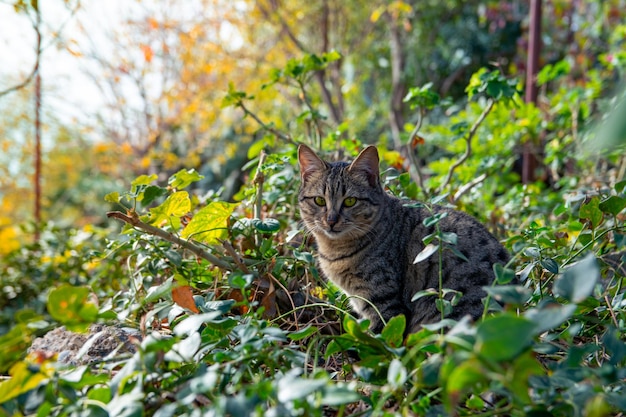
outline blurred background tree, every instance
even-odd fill
[[[409,88],[432,82],[432,90],[456,104],[448,113],[430,113],[425,123],[436,123],[465,105],[465,88],[471,75],[482,66],[496,66],[505,74],[524,78],[528,33],[528,3],[521,0],[497,1],[388,1],[360,2],[253,0],[142,1],[124,2],[123,15],[112,31],[101,31],[92,1],[84,0],[72,21],[57,38],[55,46],[88,75],[99,106],[69,120],[53,104],[45,109],[44,132],[45,137],[43,219],[69,224],[101,221],[105,209],[100,207],[101,197],[117,183],[140,173],[158,173],[163,180],[182,167],[195,168],[205,175],[203,190],[226,188],[225,198],[231,198],[245,179],[239,168],[246,162],[248,147],[268,134],[251,118],[232,108],[220,107],[229,85],[256,97],[249,107],[261,120],[301,141],[307,133],[297,121],[306,118],[306,108],[296,90],[284,84],[263,88],[290,59],[338,51],[342,57],[316,73],[308,92],[314,105],[320,107],[326,131],[399,150],[405,145],[418,114],[403,101]],[[563,88],[571,94],[602,78],[599,94],[614,93],[623,74],[626,6],[624,0],[584,0],[568,1],[544,1],[541,66],[564,63],[570,70],[542,84],[538,111],[558,117],[554,106],[545,99],[547,92]],[[33,192],[29,183],[33,117],[29,109],[33,86],[0,97],[3,184],[0,190],[5,219],[0,224],[14,225],[32,218],[27,207],[32,204]],[[13,84],[11,76],[0,74],[0,91]],[[44,98],[55,90],[54,79],[45,80]],[[2,4],[6,13],[23,2],[9,1]],[[536,149],[539,159],[547,158],[541,145]],[[570,96],[573,112],[580,99]],[[441,145],[434,141],[426,146],[431,150]],[[428,163],[430,152],[420,155]],[[540,145],[552,139],[543,136]],[[540,173],[539,178],[545,180],[550,176]],[[591,114],[582,111],[578,119]]]

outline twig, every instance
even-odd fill
[[[275,135],[278,138],[287,142],[291,144],[298,144],[290,136],[267,124],[262,121],[256,114],[252,112],[247,108],[243,102],[239,102],[237,105],[243,110],[245,114],[251,117],[264,129]]]
[[[261,168],[264,163],[267,155],[264,151],[261,151],[257,168],[255,175],[253,179],[253,183],[256,187],[256,193],[254,209],[254,217],[257,219],[262,220],[263,191],[263,186],[265,178]],[[255,243],[258,248],[261,244],[261,235],[257,230],[255,233]]]
[[[468,159],[471,154],[472,148],[471,142],[478,128],[482,123],[485,119],[487,115],[491,112],[496,102],[492,99],[489,99],[489,102],[487,106],[472,126],[466,138],[466,148],[464,154],[455,162],[451,165],[449,169],[446,177],[443,182],[437,190],[437,194],[441,194],[444,189],[450,182],[454,171],[462,164]]]
[[[461,187],[454,195],[452,201],[453,204],[457,202],[462,196],[474,187],[481,183],[487,178],[487,174],[483,172],[483,174]]]
[[[424,194],[426,194],[426,190],[425,187],[422,173],[418,163],[415,159],[413,152],[412,146],[411,144],[421,128],[423,122],[424,110],[420,107],[418,115],[418,120],[416,124],[409,137],[407,145],[407,154],[409,158],[411,165],[415,168],[416,176],[414,179],[417,183]],[[411,175],[411,171],[409,166],[409,175]]]
[[[249,270],[243,259],[237,253],[232,245],[229,241],[223,241],[222,244],[226,251],[230,256],[241,271],[248,275],[249,271]]]
[[[107,212],[107,217],[111,218],[115,218],[127,223],[148,233],[159,237],[175,244],[179,245],[193,253],[197,256],[210,262],[221,269],[228,270],[233,270],[232,265],[216,257],[190,241],[182,239],[171,233],[143,222],[135,215],[130,216],[118,211],[113,211],[111,212]]]

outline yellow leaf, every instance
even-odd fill
[[[216,243],[218,239],[224,238],[227,233],[228,220],[237,204],[216,201],[211,203],[197,212],[189,223],[182,232],[181,235],[184,238],[192,237],[207,244]]]

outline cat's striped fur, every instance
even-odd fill
[[[426,207],[407,207],[406,202],[389,195],[382,188],[379,177],[379,159],[377,149],[372,146],[365,148],[352,163],[323,161],[308,147],[301,145],[298,151],[302,182],[299,195],[301,217],[307,229],[314,235],[318,248],[318,263],[324,275],[351,297],[351,304],[358,314],[369,319],[374,332],[381,332],[383,323],[373,307],[362,299],[368,300],[377,307],[385,321],[401,313],[407,318],[407,332],[417,331],[422,323],[437,322],[442,317],[435,305],[436,297],[430,296],[411,302],[412,297],[419,291],[439,288],[439,258],[438,253],[417,264],[412,263],[425,246],[422,238],[436,231],[435,226],[426,227],[423,223],[424,219],[442,211],[447,211],[447,216],[439,222],[440,231],[457,233],[458,239],[456,247],[468,260],[463,259],[449,250],[443,250],[442,266],[443,288],[458,290],[464,295],[449,317],[458,319],[467,314],[477,319],[483,311],[482,298],[486,295],[481,287],[491,284],[494,279],[493,263],[506,264],[509,258],[507,251],[479,222],[467,214],[438,206]]]

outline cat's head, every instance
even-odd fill
[[[302,218],[307,228],[316,236],[324,236],[331,239],[356,238],[364,236],[371,231],[371,226],[378,218],[381,204],[384,199],[384,194],[379,177],[379,159],[377,149],[373,146],[366,147],[352,163],[344,162],[330,163],[322,160],[307,146],[299,145],[298,156],[302,181],[299,196],[299,204]]]

